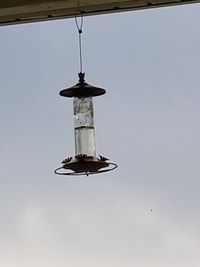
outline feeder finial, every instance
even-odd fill
[[[78,75],[79,77],[79,81],[81,84],[85,82],[84,76],[85,78],[85,73],[80,72]]]

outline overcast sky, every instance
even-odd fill
[[[199,32],[200,18],[200,4],[191,5],[90,17],[84,18],[83,39],[84,70],[88,82],[106,89],[108,94],[95,99],[95,121],[98,153],[109,158],[120,166],[114,172],[94,176],[70,178],[54,175],[54,169],[58,167],[63,159],[74,154],[72,100],[59,97],[59,91],[76,83],[79,70],[78,53],[78,37],[74,19],[4,27],[0,28],[0,152],[0,266],[5,267],[152,267],[200,267],[200,162],[200,48],[200,36]]]

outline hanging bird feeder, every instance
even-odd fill
[[[69,157],[62,162],[62,167],[56,169],[54,173],[61,175],[83,175],[96,174],[110,171],[118,167],[115,163],[109,162],[107,158],[102,156],[96,157],[96,151],[95,132],[94,121],[93,98],[94,97],[100,96],[106,93],[105,89],[93,86],[85,82],[84,76],[86,75],[82,71],[82,43],[81,41],[83,21],[83,15],[81,15],[80,27],[79,25],[77,17],[75,16],[76,25],[78,30],[79,38],[79,53],[80,65],[79,82],[75,85],[69,88],[60,91],[60,95],[64,97],[73,98],[74,116],[74,125],[75,147],[75,157]]]
[[[113,170],[118,167],[115,163],[109,162],[107,158],[102,156],[96,157],[96,151],[95,132],[94,121],[93,98],[94,97],[100,96],[106,93],[105,89],[96,87],[89,84],[85,82],[84,77],[84,73],[79,73],[79,81],[76,85],[64,90],[60,91],[60,96],[66,97],[73,98],[74,116],[74,125],[75,147],[75,156],[67,158],[62,162],[63,166],[55,170],[55,173],[61,175],[85,175],[101,173]]]

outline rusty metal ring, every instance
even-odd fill
[[[112,167],[111,168],[97,171],[98,172],[62,172],[64,173],[58,171],[62,169],[66,170],[65,168],[61,167],[60,167],[56,169],[55,169],[54,173],[58,175],[63,175],[74,176],[78,176],[85,175],[87,176],[95,174],[103,173],[111,171],[117,168],[118,167],[117,164],[111,162],[109,163],[108,161],[108,165]]]

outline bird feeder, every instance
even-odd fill
[[[84,73],[80,72],[79,75],[79,82],[75,85],[69,88],[60,91],[60,96],[66,97],[73,98],[74,118],[74,128],[75,150],[75,157],[69,157],[62,162],[62,167],[56,169],[54,173],[61,175],[83,175],[96,174],[105,172],[110,171],[118,167],[116,164],[108,161],[106,157],[96,155],[95,129],[94,124],[94,120],[93,97],[101,96],[106,93],[105,89],[93,86],[85,82],[84,77]]]

